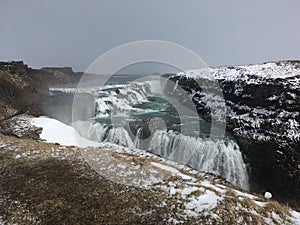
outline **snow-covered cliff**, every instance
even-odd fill
[[[282,61],[280,62],[273,62],[256,65],[211,67],[209,71],[197,70],[192,70],[180,73],[169,77],[169,86],[166,91],[170,94],[178,98],[183,98],[173,91],[174,84],[178,84],[187,92],[189,97],[192,98],[200,114],[209,121],[210,119],[210,105],[219,101],[220,97],[206,91],[208,86],[213,85],[216,80],[222,90],[226,105],[226,111],[227,129],[232,132],[238,141],[243,152],[246,160],[251,166],[252,186],[253,190],[260,191],[264,189],[270,189],[278,194],[277,198],[284,198],[291,193],[299,192],[300,162],[300,85],[300,61]]]

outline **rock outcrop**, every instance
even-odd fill
[[[17,114],[20,114],[28,110],[28,107],[33,104],[33,102],[37,101],[38,95],[37,90],[33,84],[33,79],[29,76],[30,70],[27,65],[24,65],[23,62],[6,62],[8,63],[0,62],[0,107],[1,105],[0,114],[0,120],[8,119],[12,117]]]
[[[300,196],[300,114],[300,61],[283,61],[279,62],[266,63],[259,65],[219,67],[209,69],[209,73],[195,70],[177,74],[169,77],[170,82],[167,86],[166,92],[182,100],[182,98],[191,98],[196,105],[198,111],[205,119],[210,120],[211,113],[209,105],[217,102],[224,97],[226,104],[226,108],[227,130],[231,132],[237,140],[245,157],[245,161],[250,165],[250,175],[252,190],[259,192],[269,190],[274,193],[274,197],[278,199],[288,201],[299,207],[300,199],[295,196]],[[223,92],[223,96],[219,96],[205,91],[210,86],[215,85],[216,80]],[[179,96],[172,90],[177,82],[189,95]]]
[[[71,83],[75,83],[80,80],[82,73],[76,73],[69,67],[55,68],[47,67],[49,68],[35,69],[30,68],[21,61],[13,61],[11,62],[0,62],[0,120],[5,120],[26,112],[37,115],[43,113],[44,106],[48,103],[56,100],[55,96],[48,90],[48,86],[57,86]]]
[[[73,83],[78,83],[80,79],[83,74],[82,72],[74,72],[71,67],[43,67],[45,68],[37,69],[31,69],[30,71],[35,80],[40,82],[43,84],[45,84],[53,86],[59,86],[68,84]]]

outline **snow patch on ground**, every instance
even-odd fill
[[[72,127],[65,124],[57,120],[51,118],[45,117],[38,117],[40,118],[35,118],[31,119],[32,126],[33,125],[37,127],[43,128],[41,135],[40,133],[40,138],[46,140],[46,142],[58,143],[62,145],[68,146],[89,147],[89,146],[94,147],[99,146],[100,144],[96,142],[86,139],[79,135],[77,131]]]

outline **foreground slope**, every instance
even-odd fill
[[[194,170],[190,168],[161,158],[141,150],[126,148],[111,144],[103,143],[96,147],[79,148],[74,146],[62,146],[55,144],[0,135],[0,197],[1,212],[0,222],[11,224],[29,224],[36,223],[49,224],[53,223],[106,224],[174,224],[178,223],[191,224],[300,224],[300,214],[274,201],[265,199],[260,196],[255,196],[234,187],[219,177]],[[24,127],[23,132],[33,128],[28,122]],[[59,132],[65,126],[55,123]],[[48,123],[55,122],[49,118]]]

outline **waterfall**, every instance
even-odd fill
[[[160,156],[180,163],[189,165],[200,171],[210,172],[221,176],[228,181],[235,185],[247,190],[249,189],[248,176],[247,169],[238,146],[233,140],[213,140],[201,138],[197,138],[183,135],[177,132],[162,130],[157,130],[153,135],[145,149],[151,150],[149,151]],[[140,142],[140,138],[143,132],[142,127],[138,129],[133,141],[127,131],[127,130],[122,127],[114,127],[98,123],[82,122],[75,122],[75,126],[79,133],[86,138],[96,140],[100,142],[108,142],[118,144],[126,147],[137,148],[141,149]]]
[[[135,145],[131,139],[131,138],[127,131],[122,127],[113,127],[105,124],[97,123],[92,123],[88,121],[77,121],[73,123],[73,127],[78,131],[80,135],[88,139],[97,141],[102,142],[108,142],[118,144],[122,146],[129,147],[134,147]]]
[[[213,141],[209,139],[205,139],[186,136],[173,131],[165,131],[159,130],[154,133],[149,146],[150,151],[163,157],[180,163],[187,164],[199,170],[213,173],[221,176],[230,182],[244,189],[249,189],[247,169],[238,146],[233,140],[223,140]]]
[[[140,140],[142,133],[143,129],[142,131],[142,128],[138,128],[137,131],[136,136],[134,142],[134,147],[138,149],[141,148],[140,144]]]
[[[151,86],[149,82],[142,82],[140,83],[132,83],[129,85],[119,85],[116,87],[111,87],[103,89],[97,91],[97,95],[99,96],[96,100],[96,113],[97,117],[108,116],[115,113],[123,113],[132,110],[132,106],[147,100],[147,96],[151,93]]]
[[[211,140],[207,138],[201,138],[186,136],[171,130],[156,130],[148,140],[140,141],[143,134],[143,128],[138,126],[135,129],[135,137],[128,133],[128,126],[122,126],[122,122],[126,122],[121,115],[125,115],[132,111],[139,111],[143,112],[150,109],[144,108],[136,108],[135,105],[147,100],[147,96],[156,91],[151,87],[155,84],[148,82],[142,82],[138,83],[132,83],[124,85],[112,85],[95,91],[96,95],[96,112],[95,120],[87,121],[77,121],[72,124],[83,137],[101,142],[109,142],[132,148],[143,148],[163,157],[180,163],[189,165],[200,171],[210,172],[221,176],[230,182],[244,189],[249,189],[247,169],[238,146],[234,140]],[[113,121],[108,124],[106,120],[114,116],[120,116],[120,121]]]
[[[109,142],[124,146],[130,147],[134,147],[134,145],[131,139],[131,138],[126,130],[122,127],[116,127],[118,128],[113,128],[109,129],[107,136],[104,140],[101,141],[105,142]]]

